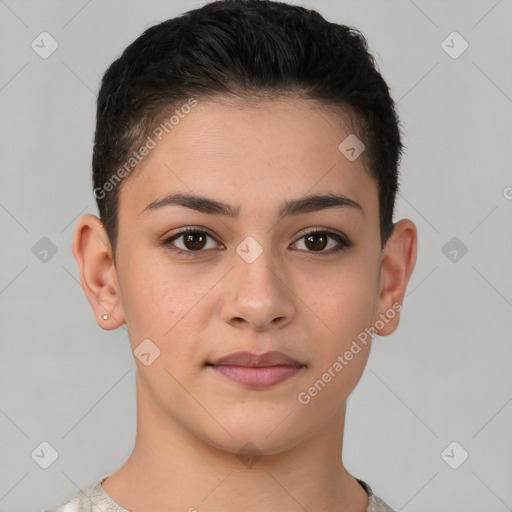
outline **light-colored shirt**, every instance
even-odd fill
[[[99,477],[93,487],[75,492],[71,500],[67,503],[62,504],[46,510],[43,512],[129,512],[114,501],[104,490],[101,484],[110,474]],[[369,485],[360,479],[356,479],[368,494],[368,506],[365,512],[394,512],[383,500],[374,495]]]

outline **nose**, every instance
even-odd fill
[[[235,268],[229,273],[229,278],[225,281],[226,291],[222,311],[222,315],[225,321],[234,327],[259,331],[273,330],[282,328],[290,323],[296,314],[296,307],[290,276],[286,275],[284,267],[269,251],[263,251],[255,260],[249,263],[237,255],[234,259]]]

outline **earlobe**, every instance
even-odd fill
[[[113,263],[111,246],[103,224],[97,216],[90,214],[85,214],[77,221],[71,250],[78,265],[81,286],[93,310],[98,325],[104,329],[109,330],[114,329],[123,324],[125,320],[119,293],[116,269]]]
[[[379,327],[376,332],[383,337],[394,332],[399,325],[399,315],[409,280],[415,265],[417,252],[417,232],[415,224],[408,219],[403,219],[395,224],[394,230],[383,251],[381,266],[381,274],[378,315],[380,322],[376,322]]]

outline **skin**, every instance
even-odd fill
[[[369,355],[371,341],[305,406],[296,399],[299,393],[309,389],[362,332],[403,299],[416,260],[417,228],[408,218],[400,220],[381,254],[377,186],[366,170],[362,156],[351,162],[337,148],[352,130],[312,101],[286,98],[259,103],[258,108],[225,102],[202,101],[154,148],[120,190],[118,243],[114,267],[111,247],[100,219],[88,213],[77,221],[72,251],[78,264],[82,286],[101,328],[114,329],[126,322],[132,351],[149,338],[161,352],[147,367],[135,356],[138,419],[136,442],[129,459],[103,482],[103,489],[119,504],[132,512],[153,511],[339,511],[364,512],[368,504],[367,494],[342,464],[342,444],[347,399],[361,377]],[[243,349],[257,353],[278,349],[305,365],[295,376],[270,388],[247,388],[204,366],[205,362]],[[143,213],[144,207],[172,192],[194,193],[241,208],[238,219],[209,214],[174,204]],[[364,208],[335,207],[279,218],[278,211],[284,202],[313,194],[345,194]],[[174,240],[175,247],[191,251],[191,256],[175,254],[161,242],[188,225],[211,233],[200,251],[182,237]],[[307,244],[306,236],[315,228],[327,228],[345,234],[354,245],[334,254],[328,252],[339,243],[332,238]],[[249,264],[235,249],[250,235],[264,251]],[[377,333],[381,336],[392,334],[400,323],[398,311]],[[253,443],[248,452],[260,457],[244,463],[238,452],[248,443]]]

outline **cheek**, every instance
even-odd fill
[[[132,344],[136,344],[140,340],[146,338],[154,339],[158,344],[165,333],[171,329],[185,313],[185,305],[180,294],[183,289],[178,275],[169,272],[161,260],[151,256],[150,252],[136,251],[135,247],[123,252],[123,260],[119,262],[119,280],[123,309]]]
[[[160,350],[160,360],[168,366],[170,360],[173,367],[181,367],[180,361],[195,361],[197,346],[189,341],[195,339],[206,327],[206,323],[212,314],[209,298],[209,292],[220,278],[213,271],[198,275],[198,268],[193,265],[189,267],[172,265],[165,258],[157,254],[151,255],[148,250],[123,261],[122,286],[122,301],[131,344],[134,350],[144,338],[152,340]]]
[[[178,315],[181,309],[176,306],[180,304],[180,294],[183,289],[179,272],[171,272],[170,265],[166,265],[166,260],[159,255],[159,250],[144,250],[135,245],[124,249],[123,259],[119,261],[120,282],[122,286],[123,306],[128,320],[135,324],[153,322],[161,315],[167,315],[175,309]]]
[[[335,349],[341,349],[361,332],[372,324],[378,301],[378,266],[368,261],[361,260],[357,263],[349,264],[322,278],[322,291],[314,303],[314,310],[323,321],[328,330],[324,329],[335,342]]]
[[[341,406],[360,380],[368,359],[371,345],[371,336],[364,330],[372,326],[374,307],[376,302],[374,288],[372,279],[363,279],[361,275],[353,274],[330,283],[330,289],[322,303],[318,305],[321,316],[328,329],[321,329],[328,334],[318,337],[318,346],[312,364],[311,378],[306,382],[307,388],[302,390],[328,415],[336,413],[336,404]]]

